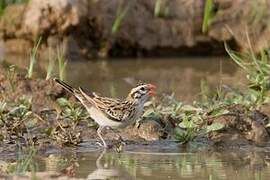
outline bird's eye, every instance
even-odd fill
[[[145,91],[145,87],[141,87],[140,90]]]

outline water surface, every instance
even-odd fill
[[[270,179],[270,174],[269,153],[263,152],[242,151],[220,152],[204,151],[186,149],[180,145],[172,145],[171,147],[157,146],[151,146],[147,147],[139,146],[131,148],[128,150],[121,153],[117,153],[112,151],[98,151],[57,155],[51,155],[44,159],[43,164],[44,170],[49,170],[58,171],[64,166],[64,162],[70,162],[70,158],[77,162],[79,166],[76,168],[75,175],[77,177],[91,179],[137,179],[150,180],[155,179],[159,180],[168,179],[184,179],[195,180],[200,179],[204,180],[215,179],[247,180],[260,179]]]
[[[201,88],[201,82],[204,81],[213,89],[225,84],[231,86],[243,86],[244,80],[245,78],[241,70],[229,59],[225,57],[180,57],[182,58],[136,59],[121,59],[90,61],[84,61],[68,62],[65,78],[67,82],[75,86],[82,86],[87,89],[94,91],[106,96],[110,96],[124,98],[132,87],[136,85],[140,81],[153,83],[157,85],[159,93],[174,94],[180,101],[191,102],[197,99]],[[47,64],[45,60],[37,63],[35,67],[36,75],[42,78],[46,77],[46,68]],[[8,62],[17,64],[21,68],[27,68],[27,58],[12,56],[7,58]]]

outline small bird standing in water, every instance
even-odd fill
[[[53,79],[65,89],[71,93],[81,102],[88,112],[90,116],[99,126],[97,133],[102,141],[105,148],[108,147],[106,143],[101,134],[103,128],[110,128],[114,129],[123,128],[127,126],[138,119],[143,113],[144,104],[150,96],[155,96],[155,92],[156,86],[152,84],[140,84],[136,87],[132,89],[128,95],[125,100],[122,100],[99,96],[93,92],[89,93],[86,92],[81,88],[76,89],[72,87],[64,82],[58,79]]]

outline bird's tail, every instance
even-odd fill
[[[54,78],[54,81],[63,87],[64,89],[73,94],[75,94],[76,89],[75,89],[63,81],[56,78]]]
[[[87,103],[87,101],[88,101],[92,102],[91,98],[95,97],[94,93],[90,92],[91,93],[87,92],[81,88],[79,88],[79,90],[72,87],[63,81],[56,78],[54,78],[54,81],[57,83],[66,90],[75,96],[81,103],[85,105],[90,103]]]

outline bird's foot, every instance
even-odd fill
[[[99,142],[96,142],[96,145],[101,147],[105,146],[101,143]]]
[[[99,142],[96,142],[96,145],[100,147],[103,147],[105,149],[110,149],[114,146],[113,145],[103,144]]]
[[[117,142],[118,141],[123,145],[127,145],[127,142],[120,136],[118,136],[117,138]]]

